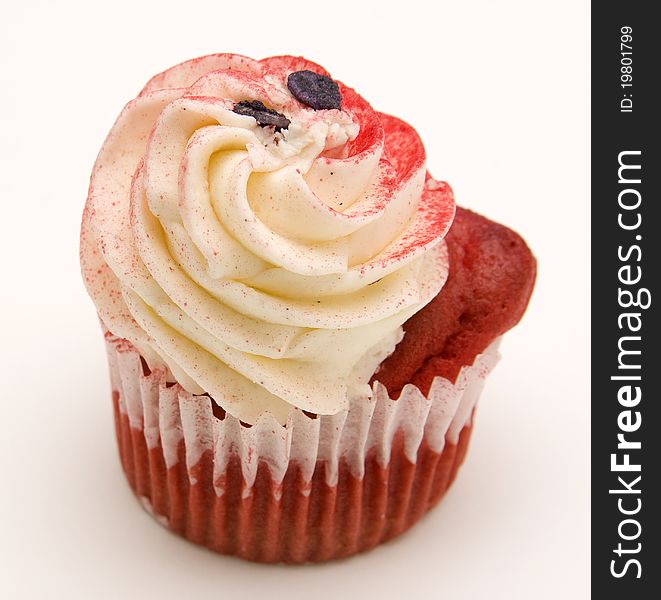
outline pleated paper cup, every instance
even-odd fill
[[[284,427],[266,413],[251,427],[218,409],[209,396],[189,394],[178,384],[167,383],[164,371],[148,372],[137,350],[129,342],[106,334],[118,444],[121,461],[130,486],[145,508],[161,523],[186,539],[224,554],[236,555],[252,561],[298,563],[324,561],[361,552],[404,532],[440,500],[451,483],[465,455],[471,432],[473,412],[487,375],[498,360],[498,340],[461,370],[455,382],[436,376],[426,396],[414,385],[406,385],[397,400],[391,399],[383,385],[374,382],[372,399],[353,403],[349,409],[335,415],[315,417],[294,409]]]

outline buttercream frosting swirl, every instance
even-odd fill
[[[114,335],[128,340],[139,350],[151,369],[163,368],[190,393],[208,393],[228,413],[251,424],[266,410],[284,424],[293,407],[317,414],[334,414],[347,407],[351,397],[371,394],[368,382],[383,359],[392,352],[403,335],[401,325],[439,292],[447,276],[447,253],[443,238],[454,216],[454,201],[449,187],[426,173],[424,148],[413,128],[396,118],[375,112],[356,92],[340,83],[342,110],[314,110],[298,102],[285,87],[288,74],[305,68],[326,75],[322,67],[300,58],[275,57],[259,61],[222,53],[185,62],[153,78],[120,114],[102,148],[94,168],[81,232],[81,261],[84,278],[104,326]],[[260,126],[254,118],[232,111],[236,102],[257,99],[292,121],[286,130]]]

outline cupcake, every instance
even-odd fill
[[[454,478],[467,450],[476,403],[487,374],[496,362],[499,337],[519,321],[527,304],[535,278],[535,261],[522,239],[510,230],[455,205],[451,188],[426,172],[424,146],[414,129],[402,120],[375,111],[361,96],[306,59],[286,56],[255,60],[232,54],[215,54],[184,62],[154,77],[121,113],[103,145],[93,171],[82,224],[80,256],[84,280],[98,312],[107,348],[119,454],[128,482],[143,506],[170,530],[215,551],[261,562],[314,562],[352,555],[401,534],[438,502]]]

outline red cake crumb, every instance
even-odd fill
[[[446,237],[449,251],[450,268],[448,280],[436,298],[402,325],[406,335],[393,354],[383,362],[373,379],[381,382],[388,389],[390,397],[397,397],[405,384],[412,383],[426,394],[435,376],[440,375],[454,382],[462,366],[472,364],[476,355],[485,350],[493,340],[514,326],[521,318],[529,301],[536,275],[536,261],[523,239],[513,231],[468,210],[458,207],[454,221]]]

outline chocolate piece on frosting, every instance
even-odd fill
[[[316,110],[327,109],[340,109],[342,99],[338,84],[334,80],[327,76],[319,74],[309,70],[302,70],[291,73],[288,77],[287,82],[287,86],[294,97],[302,103]]]
[[[237,114],[249,116],[255,118],[258,124],[263,127],[267,126],[271,126],[275,127],[275,131],[280,131],[289,127],[291,121],[283,115],[272,109],[265,106],[261,101],[255,100],[250,101],[247,100],[236,103],[232,110]]]

